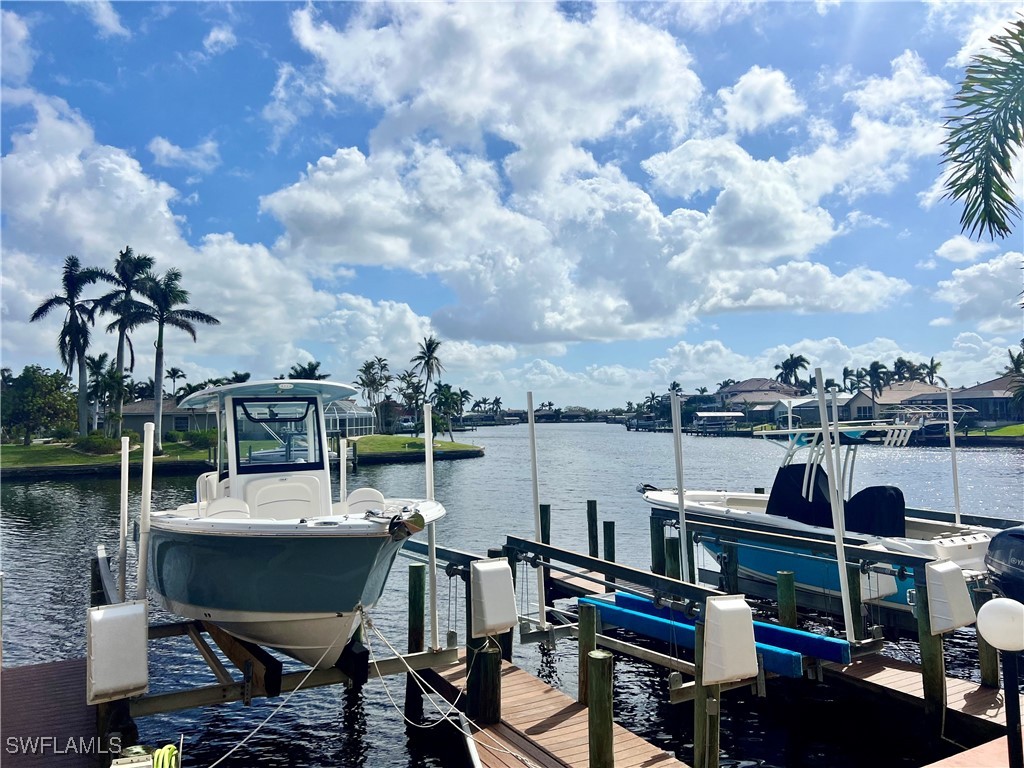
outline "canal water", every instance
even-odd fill
[[[185,766],[325,766],[391,768],[455,767],[465,763],[457,740],[448,729],[406,726],[400,713],[405,679],[371,680],[359,693],[337,687],[299,692],[275,712],[282,699],[259,701],[249,708],[234,704],[139,720],[141,742],[158,745],[184,738]],[[3,572],[3,666],[12,666],[84,656],[90,558],[100,542],[116,553],[120,490],[116,480],[77,479],[45,481],[5,481],[0,488],[0,568]],[[914,738],[925,731],[913,716],[812,681],[771,681],[766,699],[743,690],[723,695],[721,745],[723,766],[844,768],[864,765],[917,767],[959,751],[959,746],[938,738]],[[648,509],[635,489],[639,483],[675,486],[672,435],[634,432],[605,424],[541,425],[536,425],[539,500],[552,506],[552,543],[578,552],[587,550],[586,501],[597,500],[599,519],[615,521],[617,560],[644,569],[650,568]],[[434,462],[435,494],[448,510],[437,526],[438,545],[480,553],[504,543],[506,535],[534,536],[528,426],[516,425],[458,434],[459,440],[484,446],[484,458]],[[667,673],[640,662],[616,659],[614,712],[617,721],[692,765],[693,705],[669,705]],[[683,437],[684,483],[689,488],[769,489],[782,451],[778,444],[760,439]],[[954,498],[950,453],[946,448],[912,447],[893,449],[863,446],[858,454],[856,486],[888,484],[901,486],[910,506],[952,510]],[[973,448],[957,450],[960,509],[1024,521],[1024,450]],[[152,642],[150,656],[151,692],[215,682],[186,637]],[[554,648],[515,644],[514,661],[572,697],[576,688],[576,643],[561,639]],[[397,649],[405,644],[407,571],[410,560],[399,558],[372,618],[376,629]],[[418,496],[426,491],[423,465],[364,465],[348,473],[348,489],[369,484],[389,495]],[[455,630],[464,643],[463,585],[438,574],[440,632]],[[973,631],[960,629],[947,643],[947,673],[974,679]],[[193,500],[194,479],[157,477],[154,482],[154,509]],[[889,643],[885,652],[917,659],[914,644]],[[384,642],[371,632],[368,646],[376,658],[391,655]],[[139,482],[133,481],[129,510],[138,513]],[[269,720],[237,751],[224,756],[273,713]],[[174,620],[152,606],[151,621]],[[129,553],[129,574],[134,574],[134,552]],[[286,660],[286,670],[302,669]]]

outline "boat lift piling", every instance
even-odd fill
[[[537,458],[535,420],[532,391],[527,391],[527,405],[531,467],[531,475],[532,499],[535,518],[535,541],[542,542],[542,524],[539,497],[538,466]],[[540,630],[544,631],[549,627],[546,618],[545,582],[544,568],[538,568],[536,573],[538,594],[538,623]]]
[[[130,441],[128,437],[121,437],[120,497],[120,515],[118,561],[118,594],[120,602],[124,602],[126,598],[126,572],[128,517],[129,460],[129,453]]]
[[[142,477],[142,498],[141,498],[138,552],[137,589],[136,600],[147,600],[148,543],[150,532],[150,510],[152,498],[152,486],[154,443],[154,433],[155,427],[153,422],[147,422],[144,426],[144,443]],[[125,487],[124,492],[128,493]]]

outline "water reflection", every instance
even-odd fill
[[[84,617],[88,605],[89,560],[99,542],[116,552],[120,498],[116,479],[85,478],[68,481],[0,483],[0,567],[3,571],[3,655],[5,666],[84,656]],[[374,679],[359,693],[333,688],[300,691],[248,743],[221,764],[233,766],[357,766],[427,768],[458,765],[463,753],[458,734],[447,724],[424,730],[408,727],[390,700],[401,704],[405,681],[396,676],[386,683]],[[586,551],[586,500],[596,499],[601,520],[615,520],[617,560],[646,570],[650,556],[646,507],[634,489],[638,482],[675,485],[671,435],[633,433],[607,425],[537,425],[541,502],[551,504],[553,544]],[[802,681],[774,681],[765,700],[747,691],[732,691],[723,698],[722,766],[851,766],[877,764],[877,754],[864,732],[894,733],[908,722],[906,714],[879,713],[863,702]],[[449,510],[436,529],[438,544],[479,553],[503,543],[506,535],[533,537],[531,475],[525,426],[471,432],[469,439],[485,447],[484,459],[435,463],[435,494]],[[616,659],[615,710],[618,721],[692,765],[693,704],[669,705],[665,672],[635,661]],[[277,699],[244,706],[233,704],[141,719],[139,725],[143,743],[164,744],[185,735],[185,765],[210,765],[250,733],[281,701]],[[762,440],[685,438],[684,443],[686,484],[708,488],[769,486],[782,451]],[[909,503],[939,508],[953,507],[948,451],[932,448],[862,452],[857,469],[861,484],[894,483],[903,487]],[[1001,514],[1023,520],[1024,471],[1019,450],[966,449],[958,452],[962,510]],[[179,636],[150,644],[151,691],[213,683],[214,679],[187,639]],[[515,663],[575,697],[577,645],[561,639],[554,650],[535,645],[515,645]],[[405,646],[407,561],[399,558],[372,619],[395,647]],[[388,494],[415,495],[426,492],[422,465],[366,465],[348,476],[349,489],[372,484]],[[465,637],[464,588],[438,575],[441,635],[452,628]],[[193,478],[171,477],[154,480],[154,508],[173,506],[193,499]],[[960,630],[947,641],[947,664],[952,673],[972,674],[972,630]],[[923,756],[888,754],[891,765],[924,765]],[[522,567],[518,582],[536,592],[535,571]],[[370,634],[367,641],[376,657],[391,655],[382,641]],[[138,480],[133,479],[128,509],[139,511]],[[134,587],[135,552],[129,547],[129,584]],[[904,737],[896,741],[908,751],[925,748]],[[174,620],[153,605],[152,621]],[[835,723],[857,722],[849,736]],[[947,747],[932,745],[933,755]]]

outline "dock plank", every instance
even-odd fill
[[[44,765],[59,768],[83,768],[100,765],[99,744],[95,739],[97,727],[96,708],[86,704],[86,662],[83,658],[0,669],[0,741],[4,745],[3,768],[31,768]]]
[[[509,755],[503,749],[517,753],[539,768],[586,768],[589,764],[589,726],[587,709],[571,698],[518,667],[507,662],[502,663],[502,721],[496,725],[480,729],[475,736],[478,754],[483,765],[489,768],[505,768],[512,765],[523,766],[522,760],[509,761]],[[616,768],[687,768],[683,762],[616,723],[613,727],[613,748]],[[427,675],[431,684],[450,701],[456,697],[465,684],[465,663],[445,669],[432,672]]]

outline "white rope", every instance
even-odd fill
[[[299,691],[326,656],[333,648],[347,628],[343,621],[342,627],[317,662],[307,673],[299,683],[270,713],[265,719],[261,722],[244,738],[221,757],[211,764],[209,768],[214,768],[245,744],[287,704],[295,693]]]
[[[384,643],[395,657],[401,659],[407,670],[436,711],[445,719],[457,710],[456,703],[465,693],[465,686],[459,689],[447,711],[442,710],[428,693],[445,698],[419,675],[405,660],[404,656],[393,647],[364,612],[362,612],[362,621],[364,626],[370,628]],[[465,715],[467,722],[494,742],[493,746],[482,742],[473,734],[465,734],[477,745],[495,753],[506,754],[522,763],[529,768],[545,768],[532,762],[528,758],[502,746],[499,741]],[[428,729],[440,724],[441,720],[426,725],[410,720],[398,705],[384,681],[384,676],[378,675],[387,698],[406,723],[418,728]],[[366,645],[373,665],[377,668],[375,657],[367,637]],[[475,654],[470,664],[475,663],[479,654]],[[467,671],[466,679],[467,683],[472,666]],[[492,638],[488,637],[488,643]]]

